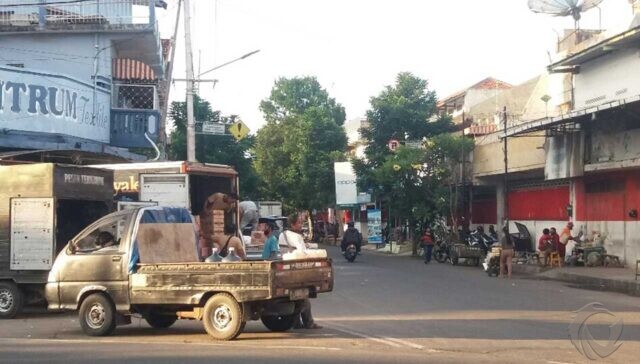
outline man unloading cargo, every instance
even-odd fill
[[[233,222],[232,217],[238,198],[238,196],[234,193],[224,194],[226,193],[214,193],[206,199],[199,217],[200,232],[203,242],[204,253],[203,256],[207,256],[211,253],[210,250],[213,246],[214,240],[216,233],[214,226],[214,220],[218,219],[218,217],[213,218],[217,211],[223,211],[224,215],[220,215],[218,223],[222,226],[227,222]],[[219,231],[217,233],[219,234],[223,231]]]

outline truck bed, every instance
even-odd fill
[[[299,299],[301,290],[308,290],[308,296],[313,297],[318,293],[332,291],[333,285],[332,260],[325,258],[313,258],[311,259],[284,261],[251,261],[208,263],[180,263],[140,264],[136,273],[130,275],[131,304],[154,304],[158,303],[184,305],[196,305],[200,303],[203,296],[210,292],[227,292],[233,295],[238,302],[246,302],[284,297]]]

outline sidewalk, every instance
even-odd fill
[[[407,243],[408,244],[398,244],[395,243],[391,244],[385,244],[382,248],[378,249],[378,245],[374,244],[364,244],[362,247],[363,250],[380,253],[396,255],[401,256],[408,256],[412,255],[412,245]]]
[[[560,281],[572,284],[582,288],[623,293],[629,295],[636,296],[640,296],[640,280],[635,280],[635,271],[627,268],[582,267],[563,267],[545,270],[535,275],[533,278],[543,280],[549,280]]]

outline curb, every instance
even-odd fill
[[[559,281],[576,285],[580,288],[584,288],[594,290],[614,292],[626,294],[632,296],[640,297],[640,281],[625,280],[593,277],[569,273],[560,272],[550,276],[541,275],[535,278],[542,280],[550,280]]]

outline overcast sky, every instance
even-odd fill
[[[200,94],[224,114],[238,114],[254,133],[264,122],[258,107],[261,100],[267,97],[277,77],[316,76],[332,97],[345,106],[348,119],[364,116],[371,97],[377,95],[385,86],[393,83],[398,72],[409,71],[429,81],[429,87],[442,97],[491,76],[513,84],[521,83],[543,72],[549,61],[548,52],[555,52],[556,33],[573,26],[573,18],[557,18],[530,12],[526,0],[380,0],[191,0],[194,64],[197,73],[199,54],[203,71],[257,49],[259,53],[204,76],[220,80],[215,89],[207,83],[201,85]],[[626,28],[633,18],[628,0],[605,0],[601,5],[602,13],[601,21],[603,29]],[[159,11],[162,37],[170,37],[174,23],[177,0],[170,0],[168,11]],[[185,78],[184,32],[181,23],[173,77]],[[598,8],[583,14],[581,28],[597,28],[599,23]],[[184,83],[175,83],[171,91],[171,100],[185,100]]]

